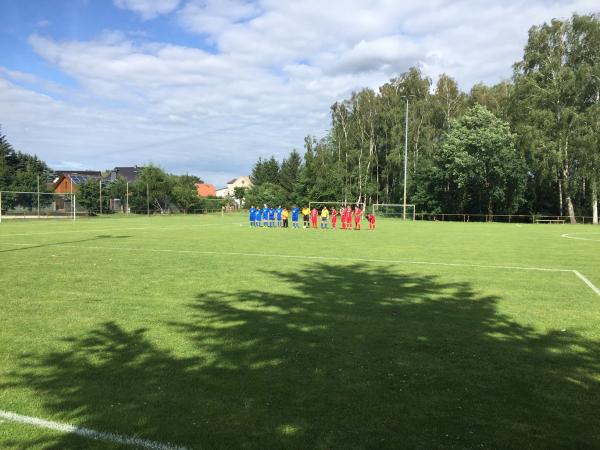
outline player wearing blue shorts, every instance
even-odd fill
[[[268,227],[269,212],[269,208],[265,205],[265,206],[262,210],[262,215],[263,227]]]
[[[297,206],[293,206],[295,207],[292,210],[292,220],[293,228],[299,228],[299,209]]]
[[[253,206],[251,206],[249,210],[249,216],[250,226],[253,227],[254,227],[255,223],[256,212],[256,208]]]
[[[281,227],[283,226],[283,222],[282,215],[283,210],[282,206],[280,206],[275,210],[277,221],[277,227]]]
[[[257,208],[255,212],[255,227],[261,227],[262,215],[262,210],[259,208]]]
[[[270,207],[268,217],[269,215],[269,227],[274,227],[275,225],[275,209]]]

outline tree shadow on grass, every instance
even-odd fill
[[[56,419],[76,422],[82,426],[199,448],[592,448],[600,446],[600,379],[600,344],[573,333],[555,331],[541,333],[498,311],[498,298],[480,296],[466,283],[443,283],[434,276],[402,274],[383,268],[320,264],[296,272],[276,271],[267,273],[274,283],[269,291],[244,290],[203,292],[190,304],[191,316],[167,326],[174,335],[194,342],[194,352],[186,358],[151,342],[144,329],[130,331],[113,322],[82,337],[69,338],[70,351],[29,356],[14,377],[13,386],[25,386],[35,390]],[[58,449],[82,447],[80,439],[62,435],[50,441],[13,444],[17,446]]]

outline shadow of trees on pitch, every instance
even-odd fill
[[[55,418],[88,427],[198,448],[482,448],[591,448],[600,446],[600,344],[573,333],[556,331],[540,333],[499,312],[496,298],[478,295],[468,283],[443,283],[437,277],[400,273],[380,267],[372,270],[361,266],[319,264],[296,272],[269,271],[273,284],[270,290],[205,291],[190,301],[190,315],[166,326],[169,333],[163,343],[150,338],[152,330],[127,329],[116,323],[107,323],[85,336],[68,338],[68,351],[26,357],[19,372],[13,374],[12,386],[27,386],[38,392],[45,409],[56,413]],[[81,448],[82,439],[60,434],[50,441],[11,443],[16,448]],[[193,343],[194,351],[185,358],[168,348],[178,338]],[[86,448],[108,448],[106,443],[86,442]]]

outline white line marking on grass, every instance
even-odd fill
[[[591,234],[596,236],[600,236],[600,233],[595,233],[591,232],[593,233],[566,233],[561,235],[562,238],[572,239],[576,240],[580,240],[596,242],[600,242],[600,239],[591,239],[583,237],[577,237],[572,235]]]
[[[97,431],[89,428],[80,427],[65,423],[56,422],[34,417],[22,415],[7,411],[0,410],[0,418],[13,422],[29,425],[39,428],[43,428],[69,434],[73,434],[90,439],[103,441],[153,450],[188,450],[186,447],[176,446],[170,444],[153,441],[131,436],[120,435],[114,433]]]
[[[600,296],[600,289],[593,284],[589,279],[576,270],[573,270],[573,273],[579,278],[591,289],[599,296]]]
[[[125,247],[91,246],[86,246],[62,244],[22,244],[0,243],[0,245],[10,245],[31,246],[44,245],[50,247],[97,250],[123,251],[165,253],[192,254],[257,257],[268,257],[290,259],[329,260],[347,262],[364,262],[407,265],[423,265],[453,267],[482,268],[510,270],[535,271],[559,273],[573,273],[579,278],[598,295],[600,296],[600,291],[590,281],[577,271],[573,269],[548,268],[504,265],[491,265],[460,263],[432,262],[428,261],[394,260],[386,259],[364,258],[348,258],[329,256],[293,255],[287,255],[263,253],[230,252],[218,251],[184,250],[139,248]]]

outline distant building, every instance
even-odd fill
[[[249,176],[241,176],[236,178],[235,178],[227,182],[227,188],[229,193],[228,195],[232,197],[234,196],[234,191],[236,187],[252,188],[252,183]]]
[[[139,175],[143,167],[134,166],[132,167],[115,167],[110,173],[108,178],[110,182],[116,181],[118,177],[124,178],[129,182],[135,182],[139,177]]]
[[[235,189],[237,187],[251,188],[253,185],[251,181],[249,176],[241,176],[231,180],[227,182],[226,187],[217,189],[216,193],[217,197],[234,197]],[[238,207],[243,206],[243,202],[238,199],[234,199]]]
[[[226,186],[225,188],[221,188],[216,190],[216,196],[221,198],[228,197],[229,195],[229,190]]]
[[[217,196],[217,192],[214,185],[210,184],[202,183],[197,183],[195,184],[197,191],[197,193],[199,197],[212,197]]]
[[[56,171],[55,174],[56,175],[53,181],[53,192],[58,193],[76,193],[78,190],[78,186],[86,182],[90,179],[100,179],[101,175],[101,171]]]

